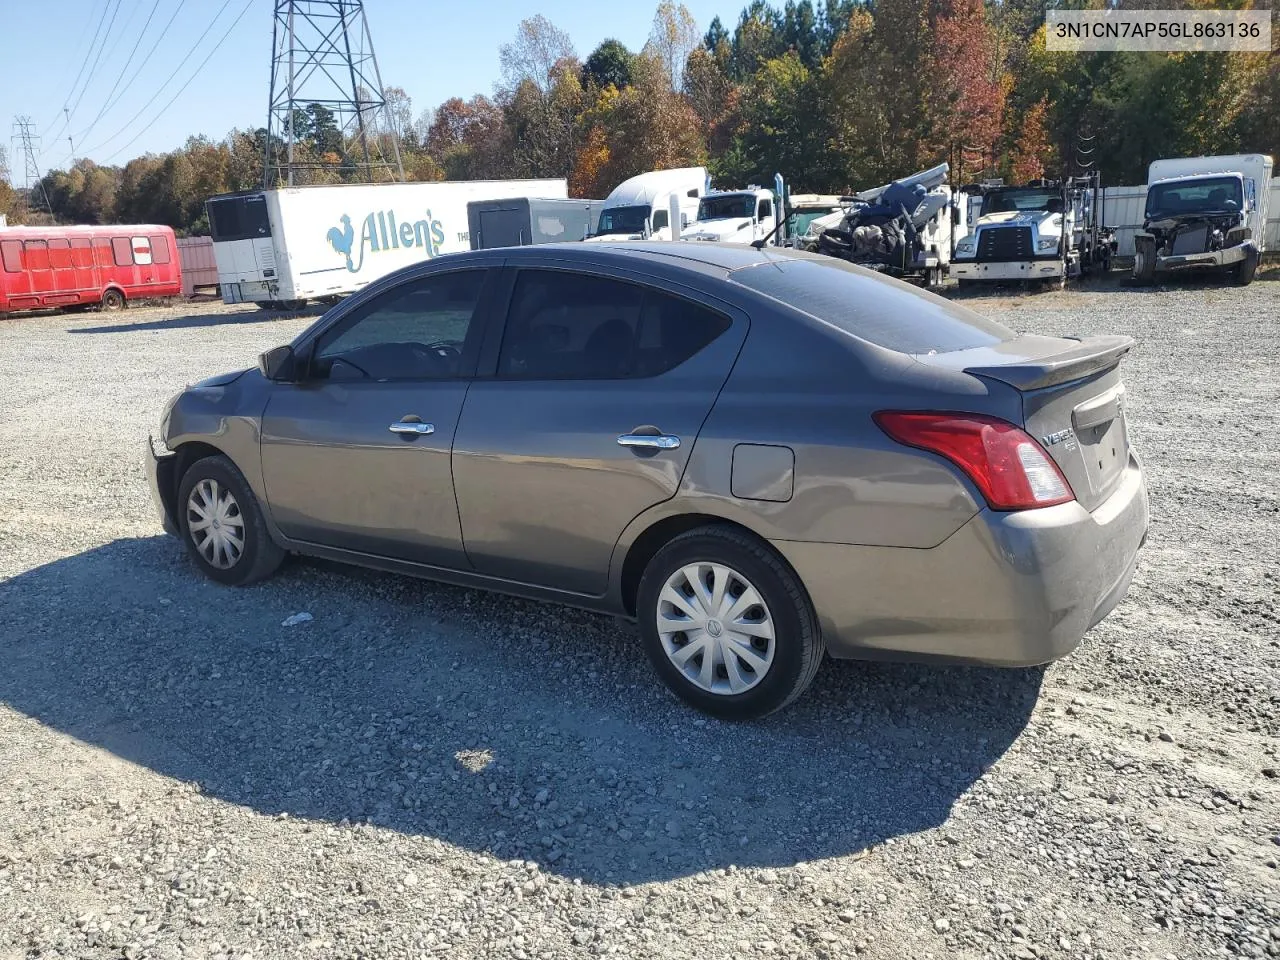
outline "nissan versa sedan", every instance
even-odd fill
[[[1064,656],[1126,593],[1149,524],[1145,478],[1127,439],[1120,362],[1133,344],[1128,337],[1061,338],[1019,334],[937,296],[829,257],[706,243],[552,244],[442,256],[388,276],[329,310],[293,342],[262,354],[257,367],[204,380],[172,399],[148,448],[151,484],[163,521],[208,578],[236,586],[266,578],[293,552],[626,615],[638,621],[640,639],[659,676],[683,701],[721,718],[756,718],[791,703],[810,685],[825,655],[1029,666]]]

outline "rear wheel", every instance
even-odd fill
[[[737,720],[759,718],[792,703],[811,684],[822,660],[823,644],[811,602],[795,573],[765,543],[733,528],[707,525],[684,534],[667,543],[651,560],[639,585],[637,614],[647,654],[666,685],[686,703],[716,717]]]
[[[1245,286],[1253,281],[1259,264],[1260,254],[1256,249],[1251,249],[1244,260],[1240,261],[1232,270],[1232,280],[1236,285]]]
[[[230,460],[221,455],[200,459],[186,471],[179,485],[177,504],[180,533],[189,554],[207,577],[229,585],[245,585],[270,576],[280,565],[286,554],[269,536],[258,504],[245,478]]]
[[[125,309],[126,301],[124,294],[120,291],[116,289],[108,289],[103,293],[101,301],[101,310],[109,312],[116,312]]]

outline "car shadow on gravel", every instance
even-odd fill
[[[271,582],[238,591],[201,580],[172,538],[152,537],[122,540],[24,572],[0,585],[7,629],[0,637],[0,700],[41,722],[167,777],[198,782],[206,795],[263,813],[337,822],[367,822],[409,836],[425,836],[506,859],[536,860],[548,871],[594,883],[627,884],[664,880],[717,868],[776,867],[860,852],[944,823],[954,804],[1022,733],[1036,701],[1044,672],[828,662],[808,694],[785,712],[754,724],[729,724],[700,717],[661,691],[636,642],[634,627],[609,617],[333,565],[295,561]],[[286,628],[281,621],[303,610],[314,620]]]

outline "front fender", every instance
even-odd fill
[[[232,461],[245,477],[263,509],[271,535],[278,539],[279,532],[271,521],[261,463],[261,420],[273,385],[256,370],[251,370],[229,381],[217,377],[191,387],[178,396],[169,412],[165,441],[169,448],[180,453],[185,445],[198,444],[215,449]]]

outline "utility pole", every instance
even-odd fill
[[[334,164],[323,157],[326,152],[340,155],[338,170],[348,182],[404,181],[397,131],[386,102],[362,0],[275,0],[267,133],[264,161],[264,186],[269,188],[282,183],[291,186],[316,181],[318,172],[335,170]]]
[[[34,132],[36,126],[29,116],[15,116],[13,128],[13,139],[19,143],[23,159],[23,188],[30,196],[32,180],[36,183],[50,217],[55,219],[49,199],[43,183],[43,178],[38,164],[40,136]]]

